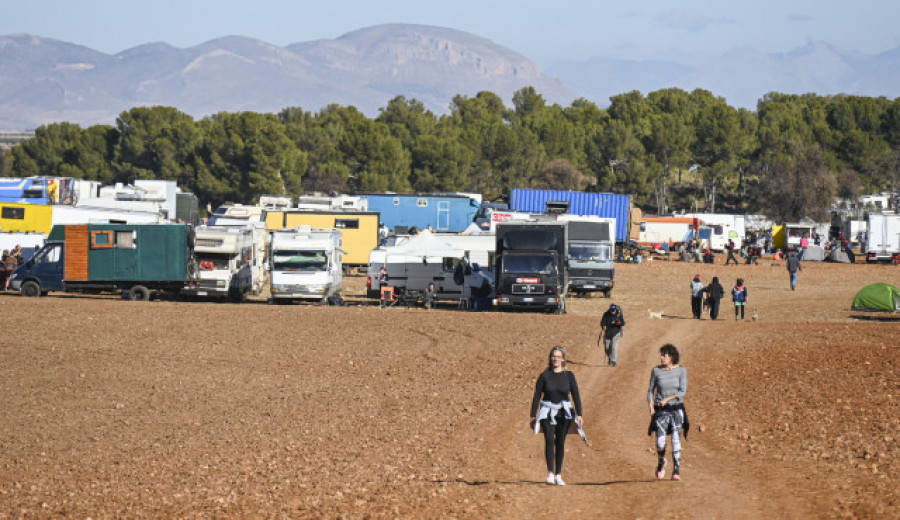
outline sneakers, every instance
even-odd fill
[[[680,474],[680,470],[679,466],[676,465],[673,472],[672,476],[672,480],[676,481],[680,481],[681,479]]]
[[[667,461],[668,460],[664,459],[658,464],[656,472],[656,478],[659,479],[663,479],[665,475],[665,468],[667,464]]]
[[[546,482],[548,485],[555,485],[556,483],[555,477],[553,473],[549,473],[547,477]]]
[[[562,486],[566,485],[561,476],[562,475],[555,475],[555,484],[558,486]]]

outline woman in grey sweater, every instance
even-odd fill
[[[687,388],[687,373],[685,368],[679,365],[680,356],[676,347],[671,344],[665,344],[660,350],[660,365],[652,369],[647,397],[652,418],[651,428],[655,427],[658,459],[656,478],[661,480],[665,475],[665,467],[667,462],[665,458],[666,436],[671,434],[671,440],[674,465],[672,479],[680,481],[681,433],[685,420],[683,401]]]

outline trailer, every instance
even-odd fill
[[[195,231],[195,242],[194,253],[198,268],[198,279],[185,285],[181,293],[190,296],[216,298],[227,298],[235,302],[241,302],[249,292],[259,293],[259,288],[254,286],[254,268],[257,260],[255,253],[255,238],[252,227],[199,226]]]
[[[644,216],[640,224],[640,233],[637,245],[657,249],[669,249],[676,244],[692,241],[695,237],[695,232],[699,227],[700,222],[697,218],[677,217],[648,217]]]
[[[381,213],[381,223],[390,230],[407,230],[414,227],[421,230],[427,229],[438,232],[457,233],[464,231],[473,221],[481,203],[474,196],[454,194],[362,194],[367,199],[368,211]]]
[[[193,232],[190,226],[182,224],[86,224],[54,226],[43,248],[30,260],[19,266],[12,274],[12,287],[26,296],[41,296],[53,291],[68,292],[100,292],[121,291],[124,298],[141,301],[148,300],[156,292],[178,293],[186,283],[196,280],[197,275],[193,258]]]
[[[629,241],[629,228],[631,221],[632,204],[630,195],[606,193],[595,193],[552,190],[512,189],[510,197],[510,209],[514,211],[536,213],[547,213],[548,207],[553,211],[575,215],[591,215],[603,218],[616,219],[615,241],[620,244]]]
[[[270,303],[291,303],[295,301],[326,302],[342,291],[342,235],[337,229],[315,229],[308,226],[300,226],[296,228],[273,232],[270,247],[270,285]]]
[[[343,254],[342,264],[346,272],[351,267],[365,267],[368,263],[369,253],[379,245],[379,214],[374,212],[340,211],[304,211],[303,210],[264,210],[263,219],[268,230],[275,231],[302,226],[308,226],[315,229],[336,229],[341,233]]]

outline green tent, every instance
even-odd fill
[[[855,297],[852,306],[852,310],[860,310],[900,312],[900,289],[889,284],[885,283],[875,283],[867,286],[860,290]]]

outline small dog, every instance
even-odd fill
[[[648,313],[649,319],[662,319],[663,317],[663,313],[662,311],[658,312],[654,312],[649,309],[648,308]]]
[[[755,308],[752,312],[751,317],[752,321],[757,321],[759,317],[758,313],[756,309]]]

